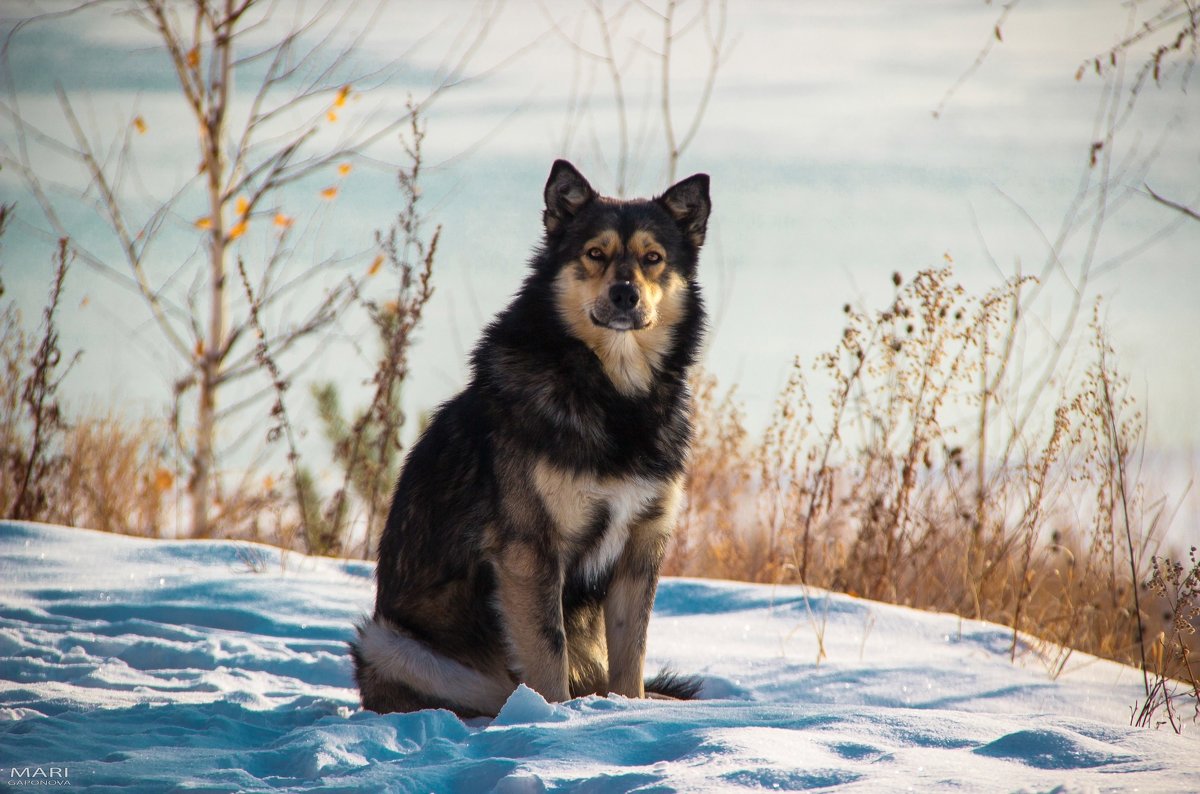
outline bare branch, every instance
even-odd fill
[[[1019,4],[1020,0],[1011,0],[1002,6],[1002,10],[987,38],[974,60],[958,78],[947,90],[932,113],[933,117],[937,120],[941,117],[950,101],[958,91],[979,69],[986,60],[995,44],[1002,42],[1002,33],[1003,27],[1013,9]]]
[[[109,221],[120,242],[123,252],[135,278],[139,290],[152,312],[162,333],[177,351],[185,355],[190,354],[190,348],[178,334],[166,315],[157,292],[149,283],[134,237],[130,234],[118,200],[104,171],[93,155],[90,144],[79,123],[64,90],[59,85],[57,92],[62,109],[77,143],[79,154],[93,182],[100,192]]]
[[[1166,198],[1155,191],[1147,185],[1143,185],[1153,200],[1180,213],[1189,218],[1200,221],[1200,213],[1186,206]]]

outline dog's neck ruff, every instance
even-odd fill
[[[595,325],[587,311],[564,312],[564,319],[570,332],[587,346],[596,356],[604,371],[618,392],[629,397],[641,396],[649,391],[674,340],[672,326],[660,320],[653,325],[645,329],[620,331]]]
[[[655,374],[661,367],[668,341],[662,337],[670,332],[661,325],[637,331],[618,331],[600,327],[593,341],[584,340],[598,357],[606,373],[618,391],[627,396],[644,395],[651,387]]]

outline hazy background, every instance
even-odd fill
[[[711,173],[714,213],[700,273],[713,319],[705,365],[727,386],[735,384],[752,428],[762,427],[794,356],[809,361],[839,339],[844,302],[880,309],[890,297],[893,270],[908,276],[951,259],[965,285],[981,290],[1018,271],[1039,272],[1086,169],[1104,82],[1090,73],[1076,81],[1079,64],[1113,45],[1127,26],[1126,10],[1117,4],[1064,1],[1015,8],[983,65],[962,83],[936,119],[933,112],[991,37],[1000,9],[985,2],[730,2],[727,50],[706,115],[677,175]],[[404,399],[410,418],[433,407],[465,385],[467,355],[481,327],[514,293],[540,230],[541,189],[553,158],[568,156],[604,194],[615,189],[616,130],[608,76],[572,50],[550,24],[594,44],[586,4],[510,2],[501,7],[466,70],[473,78],[441,96],[428,112],[423,207],[443,232],[434,278],[436,288],[413,357]],[[1196,471],[1200,431],[1200,225],[1136,195],[1107,217],[1096,243],[1090,295],[1099,295],[1120,363],[1149,414],[1148,441],[1157,483],[1180,500]],[[45,130],[67,136],[54,88],[61,84],[100,135],[115,136],[140,114],[149,129],[135,141],[141,191],[161,196],[195,172],[197,157],[191,129],[171,129],[183,114],[173,77],[149,36],[130,21],[102,8],[20,32],[8,50],[9,80],[24,115]],[[124,404],[131,414],[164,412],[179,365],[167,354],[139,298],[79,263],[69,278],[62,346],[86,352],[64,387],[73,406]],[[370,27],[360,63],[384,62],[405,53],[403,65],[370,91],[365,85],[346,115],[401,114],[408,93],[420,99],[489,3],[394,3],[350,28]],[[336,255],[342,260],[314,290],[369,267],[373,232],[389,224],[400,204],[393,166],[402,156],[390,139],[339,181],[339,196],[305,235],[313,257]],[[1194,94],[1148,88],[1121,137],[1119,159],[1158,153],[1143,179],[1156,190],[1193,205],[1200,196],[1200,106]],[[0,195],[18,203],[17,219],[3,243],[4,284],[32,316],[45,299],[51,248],[40,213],[15,174],[0,172]],[[629,194],[642,196],[666,188],[655,61],[630,45],[626,88],[632,140]],[[308,377],[340,380],[347,404],[365,399],[374,339],[365,338],[365,321],[339,325],[304,371]],[[93,208],[75,199],[84,183],[49,150],[35,154],[46,176],[63,183],[56,200],[84,242],[100,252],[114,250]],[[694,112],[708,64],[702,46],[680,48],[672,64],[675,123],[684,127]],[[1088,242],[1086,229],[1070,239],[1039,310],[1048,326],[1059,321]],[[160,249],[162,279],[197,250],[196,209],[183,209],[170,247]],[[320,206],[319,189],[336,180],[323,176],[297,186],[290,198],[299,214]],[[660,34],[651,16],[629,13],[620,33],[652,45]],[[1200,538],[1200,501],[1193,490],[1177,521],[1176,532]],[[304,425],[313,421],[306,388],[294,388],[289,396]],[[227,443],[258,432],[253,415],[222,431]],[[4,1],[5,30],[36,6]],[[242,242],[249,247],[272,230],[251,228]],[[319,432],[313,426],[304,446],[320,448]],[[588,102],[571,122],[572,96]]]

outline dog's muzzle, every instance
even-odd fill
[[[621,281],[615,283],[609,288],[606,298],[598,301],[591,314],[592,321],[597,325],[614,330],[624,331],[629,330],[639,330],[647,326],[644,308],[641,304],[639,289],[630,282]]]

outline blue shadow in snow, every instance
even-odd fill
[[[804,612],[806,607],[819,614],[862,614],[867,610],[864,606],[846,599],[832,597],[823,591],[818,591],[807,597],[794,587],[766,588],[760,585],[745,585],[664,579],[660,581],[653,608],[657,615],[671,617],[721,614],[758,609],[772,609]]]

